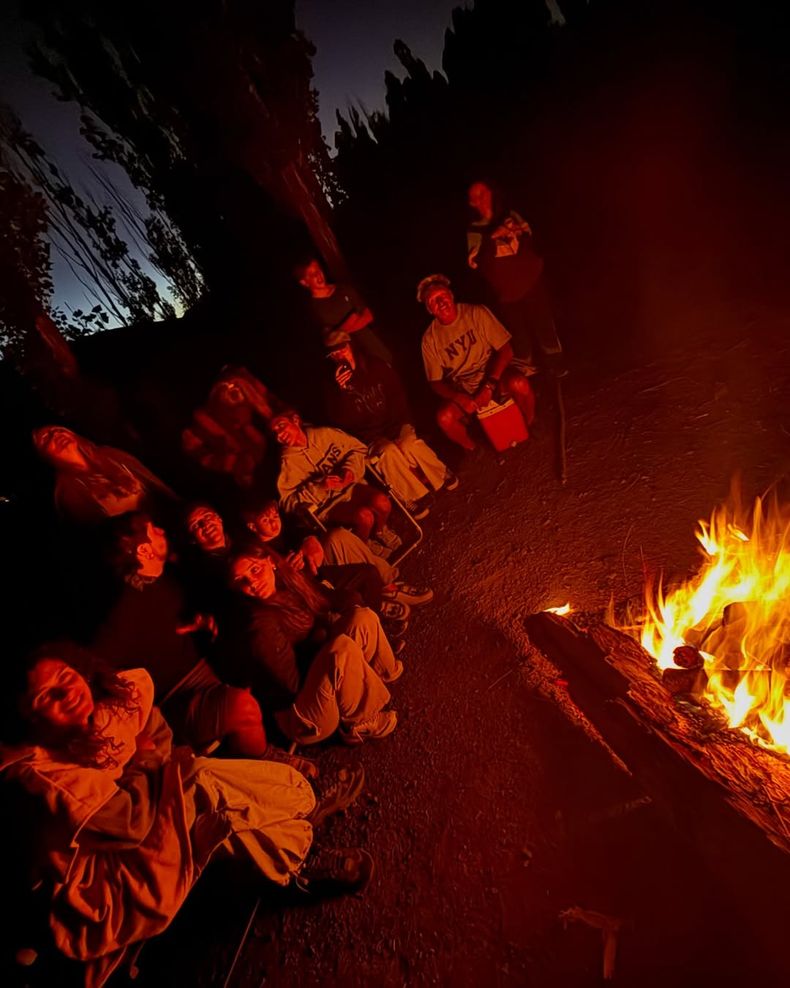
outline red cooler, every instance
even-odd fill
[[[502,403],[492,402],[477,411],[477,416],[482,427],[496,451],[504,451],[528,439],[528,430],[520,410],[512,399],[508,399]]]

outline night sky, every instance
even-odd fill
[[[416,56],[422,58],[430,70],[440,69],[445,30],[449,25],[452,8],[472,5],[470,0],[333,0],[296,0],[297,23],[318,49],[313,61],[315,77],[314,83],[319,92],[321,122],[327,142],[333,148],[333,136],[336,129],[335,110],[360,101],[369,110],[384,109],[384,72],[388,68],[401,77],[404,71],[393,54],[393,42],[399,38],[408,45]]]
[[[468,0],[351,0],[296,0],[297,23],[318,48],[313,64],[315,75],[314,83],[319,92],[321,121],[328,144],[333,147],[336,108],[344,109],[351,102],[372,110],[384,108],[384,71],[389,68],[401,76],[403,72],[393,53],[393,41],[398,37],[410,46],[415,55],[423,59],[431,70],[440,69],[444,36],[453,7],[467,5]],[[131,187],[123,171],[110,163],[99,164],[91,159],[91,149],[79,134],[79,115],[76,105],[58,102],[51,93],[52,86],[29,71],[25,50],[31,33],[18,14],[14,0],[0,6],[0,98],[18,113],[23,123],[80,191],[87,191],[103,199],[87,170],[87,163],[103,168],[126,196],[141,203],[140,194]],[[54,305],[77,309],[92,304],[62,259],[53,251]]]

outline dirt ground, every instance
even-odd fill
[[[363,845],[373,853],[378,867],[366,894],[308,908],[263,902],[229,981],[235,988],[429,985],[586,986],[602,983],[602,943],[597,930],[559,921],[560,911],[578,905],[624,919],[616,962],[616,983],[640,988],[788,983],[790,960],[757,948],[749,926],[759,914],[748,888],[736,902],[682,834],[671,832],[645,800],[638,780],[626,777],[585,733],[533,687],[523,617],[562,602],[590,611],[639,595],[645,570],[663,570],[672,581],[695,567],[694,525],[724,497],[737,471],[749,497],[783,477],[788,467],[787,416],[790,381],[788,318],[779,310],[742,300],[709,298],[698,310],[684,310],[686,328],[657,348],[649,327],[641,328],[645,347],[632,347],[617,363],[579,362],[563,383],[567,415],[568,482],[561,487],[556,470],[556,408],[545,383],[531,442],[506,453],[459,464],[461,488],[442,497],[425,524],[425,542],[406,560],[405,577],[435,587],[435,602],[414,612],[408,639],[406,674],[392,690],[400,724],[391,738],[356,749],[328,746],[319,754],[323,770],[360,761],[367,771],[367,791],[344,816],[328,821],[320,839],[330,846]],[[207,950],[194,950],[196,983],[222,984],[254,896],[227,883],[208,894],[213,906]],[[184,926],[194,948],[204,938],[192,918]],[[217,901],[224,902],[225,933],[217,927]],[[180,983],[193,983],[180,963]]]

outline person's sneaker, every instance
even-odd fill
[[[305,864],[297,878],[298,887],[316,898],[327,897],[362,891],[368,884],[375,869],[373,857],[362,848],[318,849],[314,846]]]
[[[381,676],[382,681],[386,684],[391,684],[397,681],[402,675],[404,671],[404,665],[402,661],[396,660],[394,672],[388,677]],[[399,644],[405,644],[404,642]]]
[[[397,715],[394,710],[380,712],[371,718],[352,725],[340,728],[340,736],[343,742],[349,745],[355,745],[371,739],[381,739],[386,737],[394,731],[397,724]]]
[[[429,588],[420,588],[401,582],[397,582],[393,599],[398,602],[409,605],[411,607],[426,604],[432,601],[434,596],[433,590]]]
[[[307,818],[315,829],[329,816],[344,810],[356,800],[364,788],[365,780],[364,768],[360,765],[353,768],[342,768],[323,790],[314,808]]]
[[[415,520],[421,520],[429,515],[432,504],[431,494],[427,494],[417,501],[406,503],[405,507]]]
[[[394,594],[391,596],[384,594],[379,614],[382,621],[393,621],[397,622],[407,620],[410,614],[410,607],[406,604],[397,600]]]
[[[384,526],[373,536],[373,541],[377,542],[392,553],[401,546],[402,541],[396,533],[388,527]]]
[[[314,760],[298,755],[293,754],[268,743],[263,755],[259,756],[261,760],[272,761],[287,764],[309,779],[317,779],[319,775],[319,769]]]
[[[388,639],[399,638],[405,634],[409,625],[408,619],[392,621],[385,621],[381,623]]]
[[[459,487],[460,483],[458,476],[448,469],[446,469],[445,478],[442,486],[445,491],[454,491]]]

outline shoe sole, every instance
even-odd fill
[[[354,803],[358,799],[364,788],[365,784],[365,775],[364,768],[360,766],[360,771],[356,774],[354,787],[348,790],[342,799],[332,803],[329,803],[312,817],[308,818],[314,828],[319,827],[328,817],[344,811]],[[320,805],[321,799],[316,806]]]
[[[368,734],[361,737],[355,737],[349,734],[345,734],[341,729],[340,736],[344,743],[350,746],[355,746],[370,740],[380,740],[391,735],[397,726],[397,716],[392,720],[392,725],[385,733],[381,733],[374,735]]]
[[[414,597],[403,594],[396,594],[394,600],[410,607],[421,606],[432,602],[434,598],[433,594],[428,597]]]

